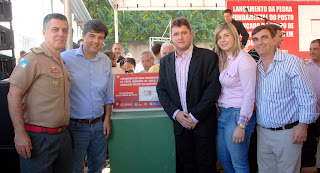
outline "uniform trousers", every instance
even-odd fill
[[[301,159],[301,154],[303,143],[292,144],[293,142],[292,135],[294,127],[290,129],[281,130],[277,131],[273,131],[262,127],[258,125],[257,128],[257,154],[259,173],[300,173]]]
[[[31,157],[26,159],[20,156],[21,172],[24,173],[68,173],[72,172],[72,140],[70,132],[68,128],[62,132],[58,133],[42,133],[38,132],[26,131],[30,138],[32,144]]]

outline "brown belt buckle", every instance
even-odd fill
[[[88,120],[88,124],[92,124],[92,123],[95,119],[91,120]]]
[[[59,128],[58,133],[62,132],[64,130],[63,127],[61,128]]]

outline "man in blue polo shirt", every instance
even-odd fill
[[[105,39],[108,34],[108,27],[99,20],[93,19],[95,20],[88,21],[84,26],[83,38],[84,44],[80,46],[80,48],[64,52],[61,55],[70,74],[71,78],[70,100],[71,104],[70,111],[70,122],[69,126],[71,130],[74,140],[74,147],[73,152],[74,162],[73,166],[75,170],[72,172],[78,173],[82,172],[83,162],[84,156],[87,155],[88,168],[88,172],[101,172],[105,164],[107,149],[107,142],[111,129],[111,124],[110,120],[111,112],[111,106],[114,101],[113,97],[112,80],[111,71],[112,67],[110,59],[104,54],[100,52],[102,46]]]

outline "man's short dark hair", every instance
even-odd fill
[[[282,29],[279,25],[273,24],[267,24],[269,27],[270,25],[271,29],[272,27],[276,34],[277,30],[283,31],[282,30]]]
[[[126,62],[133,65],[135,68],[136,66],[136,62],[134,58],[125,58],[121,60],[120,63],[120,67],[123,66],[124,63]]]
[[[102,52],[110,58],[110,60],[115,60],[116,59],[115,54],[111,51],[110,50]]]
[[[24,50],[20,51],[20,57],[24,55],[26,52],[27,51]]]
[[[78,44],[80,44],[81,41],[83,41],[83,39],[79,39],[77,43]]]
[[[316,39],[311,42],[312,43],[318,43],[320,46],[320,39]]]
[[[151,49],[154,54],[154,55],[158,55],[160,52],[160,51],[162,44],[157,44],[159,43],[155,44],[154,44]]]
[[[232,15],[232,10],[231,9],[228,9],[224,10],[224,13],[230,13],[228,14]]]
[[[256,34],[261,31],[261,30],[266,29],[270,32],[272,38],[274,38],[276,34],[275,33],[274,29],[271,27],[267,25],[262,25],[258,26],[255,28],[254,29],[252,32],[252,36]]]
[[[85,35],[87,33],[92,31],[97,32],[104,32],[105,34],[104,38],[106,38],[108,34],[108,29],[106,25],[100,20],[96,19],[93,19],[85,23],[84,28],[83,34]]]
[[[177,18],[173,20],[171,24],[171,31],[172,29],[172,28],[176,26],[181,27],[183,25],[185,25],[191,32],[190,21],[189,23],[188,19],[184,18]]]
[[[51,19],[57,19],[65,21],[68,23],[67,19],[63,14],[57,13],[52,13],[50,14],[49,14],[44,17],[43,24],[43,30],[46,30],[47,28],[47,26]]]

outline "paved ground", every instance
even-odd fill
[[[316,168],[314,167],[306,167],[308,168],[303,168],[301,171],[301,173],[318,173]],[[103,173],[110,173],[110,168],[104,168],[102,172]],[[224,173],[225,172],[221,170],[220,173]]]
[[[301,172],[302,173],[318,173],[316,168],[314,167],[306,167],[302,169]],[[108,162],[107,161],[108,167],[104,168],[102,171],[102,173],[110,173],[110,170]],[[217,171],[220,173],[224,173],[224,171],[222,170]],[[85,166],[84,171],[86,173],[87,167],[86,168]]]
[[[104,168],[102,171],[102,173],[110,173],[110,168]]]
[[[102,171],[102,173],[110,173],[110,168],[104,168]],[[85,167],[83,171],[83,173],[87,173],[87,167]]]
[[[307,168],[303,168],[301,171],[301,173],[318,173],[316,168],[314,167],[305,167]],[[224,173],[224,171],[222,170],[220,170],[219,173]]]

